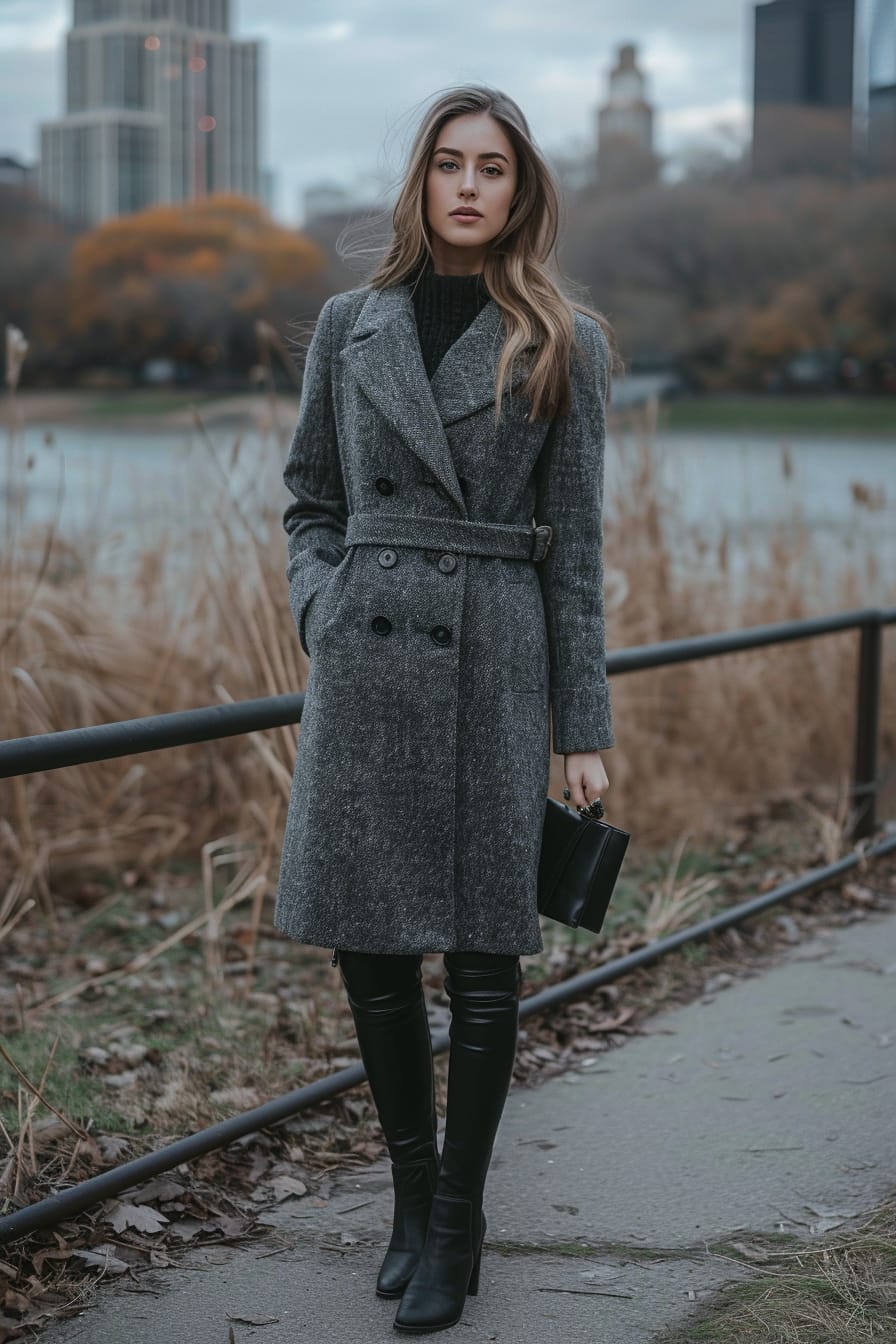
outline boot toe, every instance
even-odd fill
[[[387,1298],[396,1298],[401,1296],[413,1274],[419,1260],[419,1252],[401,1251],[388,1251],[377,1278],[376,1291],[379,1296]]]
[[[434,1331],[450,1327],[460,1320],[466,1295],[478,1288],[478,1269],[485,1229],[484,1214],[480,1214],[480,1236],[473,1243],[472,1228],[476,1220],[471,1201],[436,1193],[433,1198],[432,1212],[426,1241],[416,1270],[408,1284],[393,1322],[396,1330],[410,1332]]]
[[[376,1292],[380,1297],[392,1298],[401,1296],[417,1265],[425,1239],[432,1197],[436,1185],[439,1159],[437,1152],[430,1157],[405,1163],[392,1163],[392,1169],[395,1197],[392,1237],[377,1279]]]

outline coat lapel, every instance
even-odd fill
[[[426,464],[466,516],[466,504],[454,466],[446,427],[471,414],[495,403],[494,380],[504,338],[501,309],[491,298],[445,354],[430,382],[423,360],[409,285],[401,284],[380,290],[373,288],[362,306],[339,358],[404,442]],[[518,366],[510,386],[515,386],[526,374]]]

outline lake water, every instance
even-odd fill
[[[836,580],[847,569],[870,568],[861,604],[875,605],[892,601],[896,572],[896,445],[889,441],[733,432],[659,432],[650,450],[657,478],[669,493],[668,519],[695,531],[707,545],[703,554],[682,546],[676,562],[684,578],[697,566],[712,565],[715,545],[727,528],[734,588],[746,575],[748,561],[761,564],[768,558],[770,541],[780,528],[802,523],[812,538],[805,579],[815,588],[814,564],[820,564],[824,588],[833,604]],[[95,428],[26,426],[20,448],[33,462],[22,498],[10,498],[8,452],[0,485],[0,539],[13,516],[17,527],[34,523],[41,530],[55,517],[61,534],[89,536],[99,564],[124,565],[143,547],[169,541],[175,570],[178,539],[191,532],[200,539],[218,525],[224,509],[232,520],[241,511],[251,524],[272,508],[281,512],[291,498],[281,478],[291,427],[281,422],[278,435],[253,426],[239,430],[231,422],[207,430],[135,429],[112,425]],[[604,516],[612,519],[615,497],[633,489],[629,467],[639,449],[611,433],[608,440]]]

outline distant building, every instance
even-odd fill
[[[12,155],[1,155],[0,160],[0,185],[18,187],[24,189],[35,184],[36,174],[35,166],[27,164]]]
[[[300,195],[300,207],[305,229],[325,220],[344,218],[355,214],[360,204],[346,187],[336,182],[324,181],[315,184],[303,190]]]
[[[266,210],[273,216],[276,212],[277,176],[274,169],[269,167],[260,169],[259,176],[259,197]]]
[[[374,173],[360,175],[350,187],[330,180],[323,180],[310,184],[299,192],[299,231],[320,249],[326,259],[325,283],[327,292],[342,290],[366,283],[366,277],[388,248],[392,234],[391,215],[394,204],[392,184],[385,183]]]
[[[770,0],[754,7],[754,100],[752,168],[756,176],[781,175],[804,171],[848,176],[852,164],[855,0]]]
[[[41,191],[75,220],[91,223],[160,202],[182,202],[222,190],[259,195],[258,110],[259,43],[233,39],[229,34],[229,0],[74,0],[74,22],[66,41],[64,117],[41,126]]]
[[[657,180],[661,163],[653,148],[653,109],[646,96],[646,74],[638,67],[635,44],[623,44],[618,49],[616,66],[609,72],[607,101],[598,109],[597,120],[598,143],[597,152],[597,172],[600,186],[622,187],[639,185]]]
[[[319,245],[331,257],[335,255],[337,242],[344,228],[359,223],[367,241],[373,246],[383,242],[390,232],[387,216],[390,207],[378,189],[379,184],[369,181],[363,182],[354,190],[331,181],[321,181],[304,189],[300,196],[301,226],[302,232]]]
[[[868,118],[868,168],[871,175],[896,176],[896,0],[873,0],[870,33]]]

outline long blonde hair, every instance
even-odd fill
[[[506,338],[496,373],[496,420],[500,419],[503,386],[516,358],[535,346],[521,392],[532,401],[531,421],[567,414],[571,400],[569,360],[576,343],[574,310],[587,315],[600,324],[609,345],[612,370],[620,364],[611,325],[604,315],[564,294],[550,274],[549,263],[559,270],[554,256],[562,196],[553,172],[533,140],[527,121],[517,102],[499,90],[482,84],[466,84],[449,89],[434,101],[423,117],[412,142],[408,164],[392,214],[393,233],[388,249],[367,283],[377,290],[414,279],[427,254],[432,258],[425,204],[426,177],[443,125],[451,118],[470,113],[487,112],[499,122],[513,145],[517,159],[517,188],[505,228],[491,241],[483,266],[483,280],[502,312]]]

